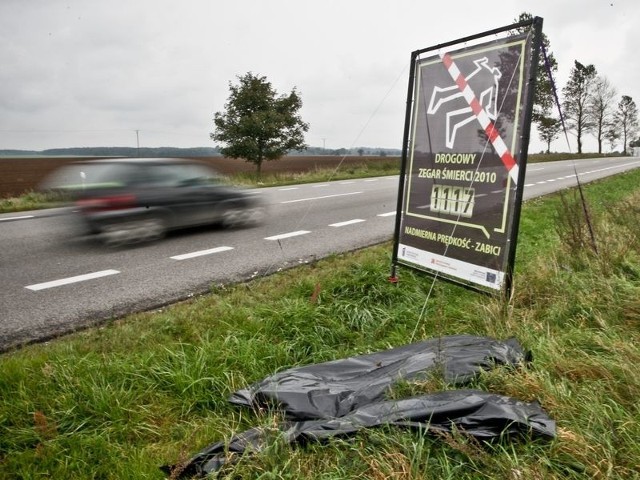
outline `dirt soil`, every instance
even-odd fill
[[[33,190],[37,190],[41,182],[51,173],[66,164],[84,159],[77,157],[69,158],[53,157],[16,157],[14,158],[0,158],[0,198],[14,197]],[[303,172],[318,169],[326,169],[335,168],[339,165],[343,168],[350,166],[373,162],[387,162],[393,158],[387,157],[373,157],[311,156],[288,156],[276,161],[268,161],[262,164],[262,173],[289,172]],[[210,164],[223,174],[229,174],[255,171],[255,165],[240,159],[233,159],[222,157],[200,157],[193,159]]]

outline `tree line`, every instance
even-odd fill
[[[222,156],[219,147],[121,147],[67,147],[41,150],[0,149],[0,156],[9,157],[31,156],[64,157],[74,156],[81,157],[134,157],[147,158],[190,157],[188,158]],[[288,155],[307,156],[379,156],[383,157],[390,156],[398,156],[402,153],[400,149],[363,147],[333,149],[320,147],[309,147],[303,150],[295,150],[288,152]]]
[[[562,89],[561,113],[555,113],[557,90],[553,83],[553,76],[557,71],[557,61],[551,51],[548,37],[543,33],[541,57],[538,64],[532,121],[536,124],[540,138],[546,145],[548,154],[552,142],[559,137],[563,130],[563,126],[577,138],[577,153],[582,153],[583,142],[586,135],[593,135],[597,141],[599,154],[603,153],[603,143],[608,142],[612,152],[622,140],[622,150],[626,155],[629,147],[640,146],[640,138],[633,140],[638,131],[638,108],[632,97],[624,94],[619,97],[616,89],[605,75],[599,73],[593,64],[585,64],[575,59],[566,85]],[[531,20],[533,15],[524,11],[515,22]]]

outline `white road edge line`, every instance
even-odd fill
[[[25,288],[33,291],[37,291],[65,285],[90,280],[121,273],[118,270],[108,270],[100,271],[82,275],[75,276],[43,283],[26,286]]]
[[[284,204],[295,203],[299,202],[316,200],[344,196],[354,195],[364,193],[360,191],[356,192],[329,195],[314,197],[305,198],[280,202],[280,204]]]
[[[178,255],[170,257],[171,259],[178,260],[184,260],[216,253],[232,250],[235,248],[222,245],[221,247],[217,247],[210,249],[192,252],[190,253]]]
[[[33,215],[24,215],[22,216],[18,216],[5,218],[1,218],[0,221],[4,221],[19,220],[24,219],[35,218],[35,216]]]
[[[301,231],[297,231],[286,233],[263,238],[266,240],[275,241],[282,239],[298,236],[307,234],[312,232],[304,230],[299,230]]]
[[[355,219],[351,220],[335,223],[329,225],[329,227],[341,227],[354,224],[360,223],[366,221],[363,219]]]
[[[296,190],[300,188],[298,187],[288,187],[286,188],[279,188],[278,191],[285,191]]]
[[[393,212],[382,213],[384,214],[379,214],[376,216],[381,217],[386,217],[396,215],[396,211],[391,211]]]

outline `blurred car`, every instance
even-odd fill
[[[258,194],[224,184],[217,172],[206,164],[178,158],[124,158],[75,162],[55,173],[45,184],[45,188],[63,190],[72,194],[80,217],[90,232],[98,235],[107,245],[120,245],[159,239],[169,230],[217,223],[227,227],[246,226],[261,222],[265,216],[265,205]]]

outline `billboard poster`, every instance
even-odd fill
[[[402,209],[396,234],[396,262],[484,289],[499,290],[503,287],[509,266],[512,236],[517,230],[516,203],[521,200],[526,156],[521,150],[524,130],[528,133],[530,109],[526,109],[531,67],[531,35],[522,34],[418,59],[414,63],[413,99],[407,156],[403,173]]]

